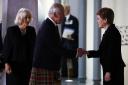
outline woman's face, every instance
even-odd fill
[[[104,28],[107,24],[107,19],[102,19],[98,14],[97,16],[97,21],[99,28]]]
[[[24,19],[21,24],[20,26],[22,30],[25,30],[26,28],[29,24],[29,22],[25,19]]]

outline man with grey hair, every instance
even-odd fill
[[[81,48],[80,48],[73,50],[69,50],[62,48],[61,40],[59,34],[57,24],[59,24],[63,21],[64,15],[64,9],[62,5],[58,3],[54,3],[49,10],[48,16],[49,17],[44,20],[39,30],[37,37],[36,44],[35,43],[34,57],[32,69],[30,81],[29,85],[59,85],[61,84],[60,81],[58,82],[59,75],[58,75],[60,67],[60,64],[61,56],[71,56],[71,57],[76,55],[77,53],[77,56],[82,56],[84,54],[84,50]]]
[[[69,9],[71,9],[69,4],[65,4],[64,7],[65,18],[64,19],[61,26],[62,42],[64,48],[70,49],[74,49],[78,48],[78,44],[79,32],[79,22],[77,18],[77,17],[72,14],[71,15],[71,10]],[[67,77],[68,75],[69,79],[71,77],[77,78],[78,74],[78,59],[76,58],[71,58],[65,59],[67,58],[62,58],[61,75],[63,77]]]

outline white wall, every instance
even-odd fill
[[[109,7],[113,9],[115,13],[115,21],[114,21],[117,26],[119,26],[126,27],[126,25],[128,29],[128,16],[127,17],[128,13],[128,3],[127,5],[128,1],[128,0],[102,0],[102,6],[105,7]],[[128,45],[122,45],[122,56],[124,61],[127,66],[125,68],[125,74],[124,72],[125,78],[125,85],[128,85],[128,79],[127,81],[128,77]],[[127,34],[128,36],[128,30],[127,28],[126,31],[124,35],[126,35]],[[128,37],[127,36],[123,36],[126,38],[124,39],[128,39]],[[127,40],[126,44],[128,42]]]
[[[79,16],[79,9],[80,11],[79,7],[80,1],[78,0],[73,1],[75,0],[69,0],[69,3],[71,7],[71,13],[78,18]]]
[[[94,39],[94,0],[87,0],[87,25],[86,29],[87,27],[86,32],[87,30],[86,35],[86,50],[93,50],[94,48],[94,43],[93,45]],[[87,79],[92,80],[93,80],[93,58],[89,58],[91,59],[87,58],[87,70],[86,68],[87,72],[87,75],[86,73]]]
[[[72,0],[61,0],[61,3],[64,4],[69,4],[70,5],[71,13],[72,14],[78,18],[79,16],[79,12],[80,8],[79,10],[80,6],[79,8],[80,2],[79,0],[74,0],[76,1]]]
[[[2,15],[2,0],[0,0],[0,21],[1,23]]]
[[[40,26],[43,20],[47,17],[48,13],[48,11],[51,6],[54,2],[54,0],[38,0],[38,23],[39,21],[38,26]]]

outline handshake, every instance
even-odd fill
[[[77,48],[77,50],[76,57],[80,57],[86,54],[88,54],[88,53],[85,49],[81,48]]]

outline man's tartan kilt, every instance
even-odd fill
[[[59,84],[57,84],[59,80],[58,81],[59,76],[58,78],[58,72],[57,71],[53,71],[40,68],[32,68],[30,80],[29,85],[62,85],[60,83],[62,82],[59,82]]]

